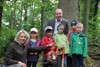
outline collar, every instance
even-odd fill
[[[61,22],[62,21],[62,17],[60,20],[61,21],[57,21],[57,19],[55,19],[56,22]]]

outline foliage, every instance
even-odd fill
[[[24,29],[28,31],[30,30],[30,28],[34,27],[38,28],[39,31],[41,28],[41,10],[43,5],[45,8],[45,13],[44,17],[45,15],[44,23],[46,23],[47,19],[51,17],[53,17],[54,11],[57,6],[58,0],[45,0],[45,3],[42,3],[42,0],[5,0],[3,4],[3,9],[2,24],[2,29],[0,35],[1,35],[0,38],[0,45],[1,43],[0,48],[0,58],[5,55],[6,50],[8,45],[9,45],[11,41],[13,41],[16,31],[17,30]],[[39,32],[40,34],[40,31]]]
[[[8,46],[11,42],[12,41],[14,40],[15,35],[16,31],[13,29],[6,28],[3,24],[2,29],[2,30],[0,34],[0,57],[5,56],[5,53]]]

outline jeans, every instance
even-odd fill
[[[27,67],[36,67],[37,63],[37,61],[27,61]]]
[[[57,62],[57,63],[56,67],[61,67],[62,59],[62,55],[58,55]],[[64,58],[64,67],[67,67],[67,55],[65,55]]]
[[[11,65],[6,65],[8,66],[4,65],[1,65],[0,67],[21,67],[21,65],[19,64],[13,64]]]
[[[73,67],[85,67],[84,65],[84,61],[83,63],[84,59],[82,55],[78,55],[74,54],[72,56],[72,63]]]

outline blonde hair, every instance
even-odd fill
[[[76,26],[78,26],[78,25],[82,27],[83,27],[83,24],[80,22],[78,22]]]
[[[20,43],[18,39],[21,33],[25,33],[25,34],[27,38],[26,42],[25,43],[25,44],[29,41],[30,37],[28,33],[24,30],[20,30],[16,35],[15,39],[13,40],[15,41],[19,43]]]

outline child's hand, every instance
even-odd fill
[[[33,55],[32,51],[30,54],[31,55]]]
[[[64,48],[64,45],[62,45],[61,48]]]
[[[34,55],[38,55],[37,51],[36,53],[35,51]]]
[[[53,44],[55,43],[52,43],[47,46],[49,47],[53,46]]]

